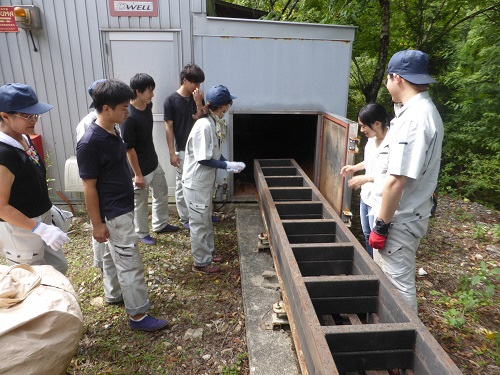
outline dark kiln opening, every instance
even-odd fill
[[[233,114],[233,155],[235,161],[242,161],[248,166],[242,173],[234,175],[234,198],[256,194],[253,166],[254,159],[294,158],[307,175],[313,180],[318,118],[318,114]]]

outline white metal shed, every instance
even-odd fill
[[[40,99],[56,107],[42,117],[35,130],[42,137],[44,150],[49,156],[49,172],[53,191],[62,191],[72,203],[82,201],[82,194],[65,192],[64,179],[64,162],[76,151],[75,128],[80,119],[86,114],[91,100],[86,89],[95,79],[115,77],[127,82],[135,73],[145,72],[153,76],[157,85],[154,98],[155,144],[162,165],[166,172],[171,194],[174,189],[174,169],[170,167],[163,120],[163,102],[166,96],[178,88],[180,71],[185,64],[192,62],[202,67],[206,75],[204,88],[223,83],[238,96],[230,112],[230,131],[243,138],[248,125],[240,131],[235,129],[239,120],[251,123],[260,116],[273,113],[278,122],[290,121],[288,116],[299,115],[309,117],[315,141],[312,159],[314,165],[312,175],[318,184],[320,170],[321,114],[327,111],[343,117],[346,113],[352,45],[355,27],[208,17],[206,0],[150,0],[157,5],[157,16],[113,16],[112,8],[120,0],[74,0],[70,1],[50,0],[0,0],[0,6],[33,5],[40,9],[42,28],[33,32],[33,44],[28,32],[20,29],[18,33],[0,33],[0,83],[21,82],[33,85]],[[230,158],[234,156],[233,137],[231,133],[224,154]],[[294,131],[292,127],[274,142],[283,144]],[[229,177],[229,195],[233,194],[233,180]],[[251,142],[258,143],[258,137]]]

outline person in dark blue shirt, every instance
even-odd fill
[[[103,274],[105,298],[108,303],[124,302],[127,314],[130,316],[129,327],[134,330],[155,331],[163,328],[168,324],[166,320],[158,319],[145,314],[151,308],[144,276],[144,268],[138,246],[138,237],[134,230],[134,194],[131,174],[127,161],[125,144],[117,131],[115,126],[124,122],[128,114],[129,101],[134,97],[132,89],[121,81],[111,79],[97,86],[92,95],[97,113],[97,118],[89,127],[77,145],[77,161],[83,184],[86,207],[92,224],[94,238],[99,242],[107,242],[103,259]]]

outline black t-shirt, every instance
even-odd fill
[[[30,218],[39,216],[50,210],[52,204],[49,197],[46,176],[46,168],[34,146],[28,138],[29,150],[26,152],[20,149],[1,142],[0,143],[0,164],[5,166],[15,176],[11,190],[9,200],[9,204]]]
[[[173,121],[173,126],[176,151],[185,151],[186,142],[190,132],[194,124],[195,121],[192,116],[197,113],[197,108],[193,96],[185,97],[181,96],[178,92],[174,92],[164,100],[164,121]]]
[[[109,220],[134,210],[134,195],[132,179],[126,155],[126,149],[125,144],[120,136],[109,133],[93,122],[77,144],[76,153],[80,177],[83,179],[97,179],[96,188],[98,193],[101,218],[104,222],[105,218]]]
[[[143,111],[139,110],[130,104],[129,107],[129,115],[123,124],[120,125],[122,137],[128,149],[134,148],[138,157],[139,165],[144,176],[148,175],[156,169],[158,165],[158,160],[153,141],[153,124],[152,103],[149,103]]]

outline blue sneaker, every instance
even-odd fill
[[[213,215],[212,217],[212,221],[213,223],[217,223],[221,221],[221,218],[218,216]]]
[[[161,229],[155,232],[159,234],[160,233],[175,232],[179,230],[179,227],[174,225],[167,224],[166,226]]]
[[[148,245],[154,245],[156,244],[156,240],[149,235],[146,236],[140,239],[140,241],[145,244]]]
[[[190,230],[189,222],[186,222],[182,224],[184,229],[189,230]]]
[[[146,331],[150,332],[159,330],[165,328],[168,324],[167,320],[158,319],[148,315],[146,315],[143,319],[139,321],[135,321],[129,318],[129,326],[131,330],[137,330]]]

